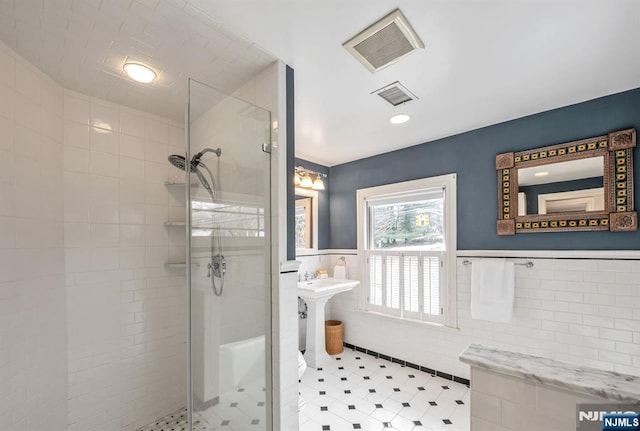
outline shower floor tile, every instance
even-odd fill
[[[163,431],[167,430],[182,431],[186,431],[188,422],[187,419],[187,408],[183,408],[151,423],[135,431]]]
[[[265,402],[266,394],[263,382],[248,384],[233,391],[221,395],[219,403],[215,406],[199,412],[194,412],[194,431],[264,431],[266,427],[266,421]],[[188,431],[187,410],[184,408],[140,428],[136,431]]]
[[[301,380],[300,392],[305,404],[299,413],[300,431],[344,431],[358,429],[370,431],[396,430],[401,431],[418,430],[441,431],[470,431],[469,389],[466,385],[447,380],[362,353],[345,349],[342,354],[333,356],[334,362],[324,367],[316,369],[308,368]]]

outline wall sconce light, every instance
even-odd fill
[[[322,180],[319,175],[318,175],[312,185],[312,189],[317,190],[325,190],[324,182]]]
[[[295,167],[294,184],[301,187],[306,188],[310,188],[314,190],[325,190],[324,182],[322,178],[327,178],[327,175],[323,173],[320,173],[306,169],[300,166]],[[312,176],[316,178],[314,180]]]
[[[313,183],[309,174],[307,173],[306,172],[302,178],[300,185],[302,187],[308,188],[312,187]]]

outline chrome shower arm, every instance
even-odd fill
[[[207,153],[211,152],[215,154],[219,157],[221,156],[221,148],[214,149],[208,148],[206,148],[196,154],[192,159],[192,163],[197,166],[200,162],[201,157],[206,153]]]

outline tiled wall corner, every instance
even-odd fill
[[[67,311],[65,287],[63,211],[62,143],[63,93],[58,85],[0,42],[0,340],[0,429],[8,431],[37,430],[45,429],[55,431],[66,430],[67,418]]]
[[[133,430],[186,405],[187,331],[185,269],[168,269],[163,265],[170,260],[185,260],[184,230],[163,225],[174,216],[184,219],[185,196],[183,188],[166,186],[164,181],[181,179],[184,175],[166,162],[168,154],[184,152],[184,130],[182,124],[74,92],[64,91],[64,212],[68,304],[69,358],[69,430],[85,431],[104,428]]]

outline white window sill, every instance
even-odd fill
[[[356,311],[365,315],[374,316],[389,320],[395,322],[409,325],[422,328],[426,328],[445,331],[446,332],[460,332],[460,328],[447,326],[445,324],[434,322],[417,320],[413,319],[403,318],[397,316],[393,316],[378,312],[360,309],[357,309]]]

